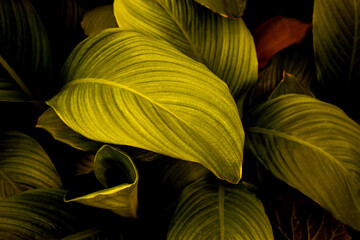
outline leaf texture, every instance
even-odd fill
[[[60,93],[48,102],[65,124],[77,132],[90,139],[101,142],[138,147],[172,157],[202,164],[220,178],[235,183],[240,180],[244,137],[242,125],[235,103],[226,85],[202,64],[195,61],[178,51],[170,44],[160,40],[153,40],[134,32],[124,32],[113,28],[86,40],[75,49],[65,65],[64,72],[65,82],[69,82]]]
[[[53,164],[44,150],[37,141],[26,135],[15,131],[9,131],[2,134],[0,140],[0,199],[16,194],[29,189],[40,188],[61,188],[62,186],[61,180]]]
[[[254,41],[251,34],[242,19],[237,20],[227,19],[206,9],[192,0],[135,0],[131,1],[123,0],[114,0],[114,12],[120,29],[132,29],[153,37],[164,39],[181,51],[192,58],[204,64],[220,78],[228,84],[230,91],[235,99],[242,98],[257,80],[257,62]]]
[[[234,19],[241,18],[243,15],[246,7],[247,1],[248,0],[195,0],[199,3],[205,6],[215,12],[225,17],[234,18]]]
[[[229,186],[222,183],[211,183],[205,180],[200,180],[185,188],[180,197],[178,205],[170,225],[167,239],[273,239],[273,235],[271,225],[260,200],[253,194],[248,191],[242,184]]]
[[[112,5],[103,5],[90,10],[86,12],[85,13],[81,22],[81,24],[83,28],[86,35],[89,36],[95,35],[99,33],[103,30],[109,28],[113,28],[118,27],[114,14],[113,7]]]
[[[360,138],[360,128],[358,124],[350,119],[342,110],[332,105],[304,95],[288,94],[273,99],[254,109],[248,116],[247,138],[246,145],[263,164],[268,169],[278,178],[302,192],[334,215],[339,220],[358,230],[360,229],[360,194],[360,150],[359,146]]]

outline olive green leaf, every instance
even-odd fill
[[[234,18],[236,19],[242,17],[246,8],[247,0],[194,0],[201,4],[205,6],[215,12],[225,17]]]
[[[65,191],[60,189],[33,189],[4,199],[0,201],[0,239],[58,239],[62,237],[78,231],[81,227],[79,213],[73,205],[64,203],[63,198]]]
[[[85,12],[85,13],[81,22],[81,24],[83,28],[86,35],[89,36],[95,35],[99,33],[104,29],[118,27],[114,14],[113,7],[112,5],[103,5],[90,10]]]
[[[314,0],[313,27],[313,33],[314,49],[318,79],[322,82],[331,101],[338,104],[342,107],[351,108],[353,102],[359,102],[360,98],[358,93],[360,85],[359,83],[360,73],[360,0],[331,1],[323,0]],[[357,109],[355,113],[359,114]]]
[[[248,191],[242,183],[238,185],[231,185],[218,182],[212,182],[202,179],[186,187],[181,194],[178,205],[170,225],[167,239],[274,239],[271,226],[262,203],[255,195]]]
[[[14,131],[9,131],[4,133],[0,137],[0,199],[16,194],[29,189],[40,188],[61,188],[62,186],[61,180],[53,164],[44,150],[36,140],[22,133]]]
[[[94,172],[96,177],[103,187],[103,189],[80,196],[76,196],[80,193],[74,192],[68,192],[65,197],[65,202],[79,202],[91,206],[111,210],[117,214],[126,217],[130,217],[137,218],[138,200],[137,196],[138,180],[138,173],[136,168],[130,157],[121,151],[105,144],[97,153],[95,156],[94,165]]]
[[[243,98],[245,94],[253,85],[257,79],[257,59],[253,37],[242,19],[236,20],[226,18],[214,13],[198,4],[193,0],[114,0],[114,12],[120,29],[132,29],[153,37],[164,39],[173,45],[188,56],[204,64],[220,78],[227,83],[231,92],[235,99]]]
[[[47,131],[57,140],[67,144],[77,149],[90,152],[95,152],[104,144],[99,142],[93,141],[75,132],[64,123],[58,116],[52,108],[48,108],[39,118],[36,127],[44,129]]]
[[[32,6],[29,0],[4,0],[0,2],[0,101],[20,101],[33,100],[38,97],[34,93],[34,88],[45,84],[44,80],[49,80],[51,69],[51,61],[50,48],[46,32],[36,12]]]
[[[349,118],[342,110],[332,105],[308,96],[295,94],[289,94],[277,97],[257,107],[248,114],[248,121],[246,145],[261,162],[276,177],[302,192],[334,215],[339,220],[358,230],[360,229],[360,137],[360,126]]]
[[[82,42],[74,51],[65,64],[63,75],[64,81],[68,83],[61,92],[48,102],[64,123],[76,132],[92,140],[112,144],[133,146],[179,159],[200,163],[211,171],[217,176],[230,182],[237,183],[241,177],[242,156],[244,137],[242,125],[236,105],[225,83],[217,77],[202,64],[186,56],[165,41],[151,39],[139,33],[115,29],[111,29],[89,38]]]
[[[313,93],[309,89],[304,87],[296,77],[295,78],[292,74],[286,73],[284,70],[283,77],[283,78],[276,88],[272,91],[268,99],[272,99],[277,97],[281,95],[293,93],[300,94],[309,95],[307,96],[315,97]]]

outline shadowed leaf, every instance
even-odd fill
[[[86,35],[89,36],[95,35],[99,33],[103,30],[109,28],[113,28],[118,27],[114,14],[112,5],[103,5],[90,10],[86,12],[85,13],[81,22],[81,24],[83,28]]]
[[[241,17],[244,13],[246,6],[247,0],[195,0],[199,3],[205,6],[215,12],[225,17],[234,18],[236,19]]]

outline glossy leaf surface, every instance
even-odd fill
[[[302,192],[334,215],[334,217],[356,229],[360,229],[360,152],[360,128],[358,124],[350,119],[342,110],[332,105],[304,95],[288,94],[273,99],[254,109],[248,116],[247,140],[246,145],[261,162],[278,178]]]
[[[244,137],[243,129],[236,105],[225,83],[218,78],[202,64],[197,62],[181,53],[170,44],[160,40],[153,40],[134,32],[125,32],[115,29],[108,30],[85,41],[76,48],[65,65],[64,72],[64,80],[68,83],[59,94],[48,102],[64,123],[77,132],[88,138],[96,141],[120,145],[126,145],[141,148],[180,159],[200,163],[210,170],[220,178],[235,183],[240,180]]]

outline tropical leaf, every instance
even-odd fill
[[[286,240],[290,239],[295,240],[341,240],[350,240],[352,239],[347,230],[345,225],[332,217],[331,214],[310,200],[301,198],[299,199],[291,199],[282,197],[274,201],[270,202],[265,208],[273,228],[276,239],[282,240],[282,239]]]
[[[294,18],[288,18],[280,16],[276,16],[267,20],[254,30],[254,36],[256,44],[256,50],[259,63],[259,68],[265,67],[273,55],[285,48],[293,44],[297,43],[301,43],[303,39],[311,29],[311,23],[304,23]]]
[[[103,5],[90,10],[86,12],[85,13],[81,22],[81,24],[83,28],[86,35],[89,36],[95,35],[99,33],[103,30],[109,28],[113,28],[118,27],[114,14],[113,7],[112,5]]]
[[[95,152],[104,144],[99,142],[93,141],[75,132],[64,123],[58,116],[52,108],[48,108],[39,118],[36,127],[44,129],[47,131],[57,140],[67,144],[77,149],[90,152]]]
[[[151,39],[138,33],[113,29],[106,30],[100,34],[86,40],[75,49],[65,65],[64,72],[65,82],[69,82],[60,93],[48,102],[65,124],[75,131],[88,138],[96,141],[120,145],[127,145],[148,150],[179,159],[200,163],[210,170],[220,178],[235,183],[240,180],[244,134],[236,105],[226,85],[203,65],[189,58],[164,41]]]
[[[36,98],[34,89],[44,84],[45,78],[48,82],[51,70],[51,61],[50,48],[46,33],[42,24],[36,12],[28,0],[4,0],[0,2],[0,95],[0,101],[20,101],[33,100]]]
[[[204,64],[220,78],[228,84],[230,91],[235,99],[243,98],[245,94],[253,85],[257,79],[257,62],[254,41],[251,34],[242,19],[236,20],[224,18],[219,15],[212,12],[192,0],[114,0],[114,12],[120,29],[132,29],[153,37],[164,39],[181,51],[192,58]]]
[[[283,78],[279,84],[272,92],[269,97],[269,100],[278,97],[278,96],[292,93],[297,94],[302,94],[307,95],[313,97],[315,97],[313,93],[307,88],[306,88],[292,75],[284,71],[283,76]]]
[[[95,156],[94,165],[94,172],[96,177],[102,185],[104,189],[89,193],[82,196],[78,196],[79,192],[73,191],[68,192],[65,197],[65,202],[79,202],[91,206],[111,210],[117,214],[126,217],[130,217],[137,218],[138,201],[137,197],[138,177],[138,173],[136,168],[129,156],[119,150],[105,144],[97,153]]]
[[[243,184],[235,185],[230,185],[219,182],[212,183],[206,180],[199,180],[185,188],[180,197],[178,205],[170,225],[167,239],[273,239],[272,229],[264,208],[260,200],[253,194],[246,189]]]
[[[61,180],[53,164],[44,150],[37,141],[26,135],[15,131],[9,131],[0,135],[0,199],[16,194],[29,189],[40,188],[61,188],[62,186]]]
[[[318,78],[326,90],[327,97],[334,103],[342,107],[347,111],[354,112],[360,118],[360,113],[357,109],[352,110],[352,103],[360,101],[358,92],[360,88],[359,80],[360,76],[360,11],[360,0],[355,0],[333,1],[319,0],[314,1],[313,26],[313,35],[315,58]]]
[[[38,189],[34,190],[29,190],[17,195],[6,198],[0,201],[0,239],[58,239],[64,236],[72,234],[78,231],[81,227],[79,220],[79,212],[73,205],[64,203],[63,198],[65,191],[60,189]]]
[[[350,119],[342,110],[332,105],[305,95],[289,94],[275,98],[259,106],[249,113],[247,121],[250,126],[246,128],[247,134],[246,145],[253,153],[276,177],[302,192],[334,215],[339,220],[358,230],[360,229],[360,161],[360,150],[359,146],[360,138],[360,128],[358,124]]]
[[[244,13],[246,6],[247,0],[194,0],[201,4],[205,6],[215,12],[225,17],[234,18],[236,19],[241,17]]]

